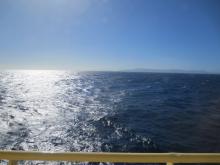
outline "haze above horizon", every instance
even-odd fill
[[[84,70],[110,70],[114,71],[121,70],[128,70],[136,68],[150,68],[158,70],[200,70],[208,72],[216,72],[220,73],[220,7],[220,1],[216,0],[140,0],[49,0],[42,1],[33,0],[9,0],[0,2],[0,69],[61,69]]]

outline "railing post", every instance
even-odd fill
[[[166,165],[173,165],[175,164],[171,162],[167,162]]]
[[[9,165],[17,165],[17,161],[15,160],[9,160]]]

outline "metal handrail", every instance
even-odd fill
[[[9,164],[11,165],[15,165],[18,160],[32,160],[55,161],[65,161],[88,162],[102,162],[123,163],[167,163],[167,165],[171,165],[175,163],[220,163],[220,153],[129,153],[97,152],[39,152],[31,151],[33,152],[27,151],[0,151],[0,160],[9,160]]]

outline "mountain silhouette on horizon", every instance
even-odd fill
[[[135,69],[120,70],[123,72],[146,72],[161,73],[195,73],[206,74],[211,73],[203,70],[192,70],[176,69],[155,69],[139,68],[133,68]]]

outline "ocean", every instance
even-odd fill
[[[29,71],[15,71],[0,71],[0,149],[5,150],[58,151],[86,151],[125,152],[220,152],[220,75],[197,74],[141,73],[111,72],[81,72],[59,71],[39,71],[41,70]]]

